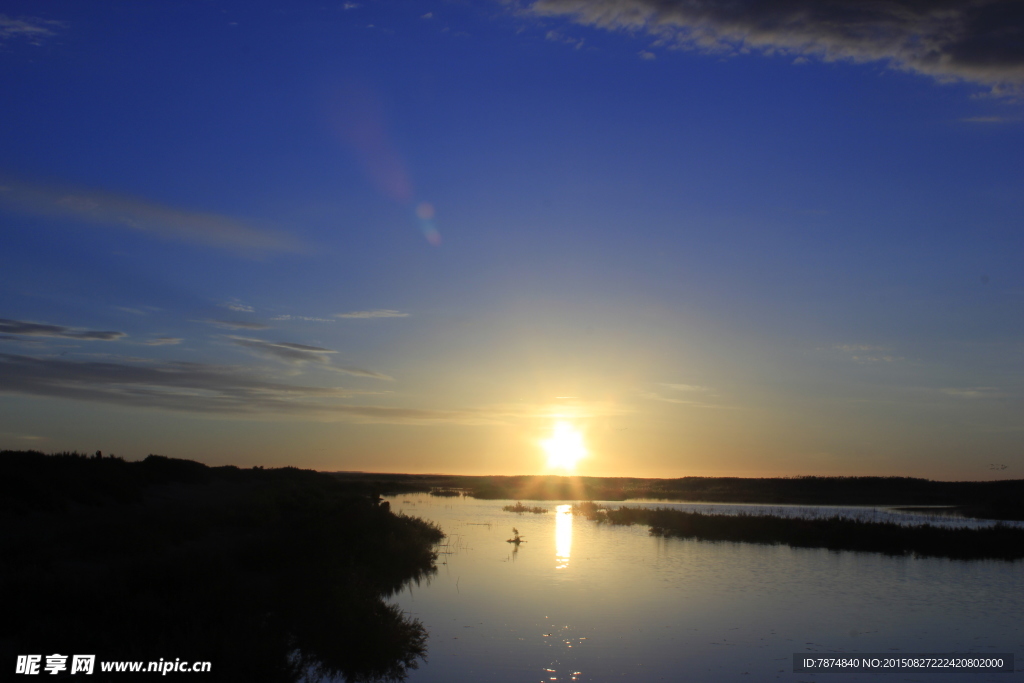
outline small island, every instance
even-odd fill
[[[507,505],[503,507],[503,511],[516,513],[520,514],[524,513],[543,514],[549,512],[549,510],[540,506],[530,507],[525,505],[521,502],[517,501],[515,505]]]

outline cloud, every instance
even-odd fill
[[[141,198],[115,194],[95,189],[66,188],[19,182],[5,182],[0,185],[0,206],[30,214],[68,218],[88,223],[112,225],[156,235],[162,238],[249,253],[302,251],[302,245],[294,238],[286,234],[252,226],[232,218],[212,213],[190,211],[160,204]]]
[[[16,336],[0,335],[0,341],[7,341],[30,345],[40,345],[45,343],[43,340],[39,339],[19,337]]]
[[[703,386],[671,383],[664,383],[661,385],[677,391],[690,392],[703,392],[708,390],[708,388]]]
[[[834,349],[850,355],[850,359],[856,362],[863,363],[877,363],[884,362],[889,363],[904,360],[902,357],[896,357],[887,352],[886,347],[863,344],[840,344],[832,346]]]
[[[1008,396],[999,389],[994,387],[973,387],[969,388],[943,388],[938,391],[948,396],[965,399],[1002,398]]]
[[[548,30],[545,36],[545,39],[553,42],[559,42],[571,45],[576,49],[582,48],[585,42],[585,39],[578,39],[566,36],[558,31],[552,30]]]
[[[181,338],[169,337],[163,336],[165,337],[160,337],[144,342],[145,345],[154,346],[175,345],[179,344],[184,340]]]
[[[662,46],[716,53],[752,52],[859,62],[884,61],[895,68],[927,75],[941,81],[960,80],[990,86],[996,94],[1018,94],[1024,84],[1024,5],[1017,0],[877,0],[869,3],[846,0],[559,0],[537,0],[528,9],[539,16],[566,16],[578,23],[610,30],[643,31],[655,36]]]
[[[729,406],[713,403],[701,400],[688,399],[684,399],[661,395],[655,392],[641,391],[639,394],[642,398],[698,408],[717,409],[728,409]]]
[[[234,321],[219,319],[209,319],[204,321],[209,324],[224,328],[235,329],[242,329],[257,330],[270,329],[270,326],[258,322]]]
[[[243,312],[252,313],[256,311],[253,306],[242,303],[239,299],[234,298],[219,305],[230,310],[238,312]]]
[[[127,336],[124,332],[114,331],[104,331],[84,330],[56,325],[5,319],[0,319],[0,333],[11,335],[19,335],[37,337],[53,337],[92,341],[113,341]]]
[[[272,317],[271,321],[298,321],[321,322],[337,322],[329,318],[312,317],[308,316],[290,315],[286,314]]]
[[[21,17],[16,19],[0,14],[0,43],[14,38],[25,39],[34,45],[40,45],[43,39],[56,36],[55,30],[64,26],[62,22],[47,20],[36,17]]]
[[[365,377],[383,380],[394,380],[390,376],[357,367],[332,365],[329,356],[337,352],[324,348],[289,342],[272,342],[244,337],[230,336],[232,342],[258,355],[293,364],[301,365],[307,363],[313,363],[325,366],[331,370],[355,376]]]
[[[21,355],[0,354],[0,392],[96,402],[135,408],[152,408],[212,415],[258,416],[276,414],[319,420],[342,420],[356,422],[408,424],[491,424],[499,420],[486,411],[464,410],[437,410],[340,404],[336,401],[361,393],[339,388],[301,386],[271,381],[250,370],[235,367],[176,362],[136,365],[114,362],[81,361],[56,358],[38,358]]]
[[[291,363],[301,363],[311,362],[323,364],[330,363],[328,355],[336,353],[335,351],[318,347],[286,342],[270,342],[245,337],[229,336],[233,343],[237,345],[253,351],[260,355]]]
[[[1019,121],[1021,119],[1001,116],[978,116],[959,119],[963,122],[985,124],[996,124],[1011,123]]]
[[[388,375],[353,366],[340,366],[331,364],[326,369],[341,373],[360,377],[364,377],[388,381],[394,381],[394,378]]]
[[[408,317],[408,313],[398,311],[389,309],[374,309],[376,310],[356,311],[345,313],[335,314],[336,318],[351,319],[387,318]]]
[[[681,398],[677,395],[666,395],[653,391],[640,390],[639,394],[642,398],[698,408],[719,409],[729,409],[729,406],[714,402],[715,394],[706,394],[710,389],[704,386],[674,383],[660,383],[661,386],[688,396]]]

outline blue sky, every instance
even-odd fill
[[[495,473],[545,472],[541,442],[561,420],[583,434],[589,451],[578,472],[623,476],[873,474],[975,479],[1024,476],[1024,282],[1020,274],[1024,207],[1022,10],[1017,2],[875,3],[680,3],[649,0],[550,0],[545,2],[145,3],[10,3],[0,17],[0,302],[0,448],[110,450],[130,458],[154,452],[219,464],[299,466],[335,470]]]

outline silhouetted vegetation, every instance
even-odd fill
[[[909,555],[958,559],[991,559],[1014,560],[1024,558],[1024,529],[997,524],[991,527],[978,529],[935,527],[930,525],[908,526],[885,522],[865,522],[834,517],[825,519],[785,518],[767,515],[716,515],[662,508],[632,508],[606,509],[593,503],[575,505],[573,511],[595,521],[619,525],[645,524],[651,527],[651,534],[715,541],[731,541],[882,553],[889,555]]]
[[[516,505],[507,505],[503,507],[503,511],[518,513],[524,513],[543,514],[548,512],[548,509],[541,507],[531,507],[523,505],[521,502],[517,501]]]
[[[338,677],[353,681],[400,680],[426,653],[426,633],[423,626],[384,601],[410,580],[418,581],[436,571],[433,545],[444,536],[434,524],[394,514],[361,484],[340,482],[332,476],[292,468],[243,470],[233,467],[210,468],[196,462],[152,456],[140,462],[68,453],[49,456],[33,452],[0,452],[0,583],[3,593],[0,636],[5,661],[21,653],[95,653],[99,659],[148,661],[163,658],[212,661],[213,673],[201,676],[212,681],[284,681]]]
[[[496,500],[594,500],[615,501],[642,498],[699,502],[773,504],[915,506],[951,506],[956,514],[985,519],[1024,520],[1024,480],[1012,480],[977,482],[946,482],[904,477],[802,477],[780,478],[688,477],[675,479],[543,476],[372,475],[368,474],[336,473],[338,477],[347,482],[372,482],[384,493],[387,486],[395,487],[404,483],[426,491],[433,487],[465,490],[474,498]]]
[[[459,497],[463,495],[463,492],[459,490],[448,488],[434,488],[429,491],[430,496],[445,497]]]

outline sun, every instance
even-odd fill
[[[551,437],[540,442],[548,457],[547,465],[549,469],[561,469],[569,471],[574,470],[578,461],[587,455],[587,450],[581,432],[568,422],[558,421],[554,425]]]

